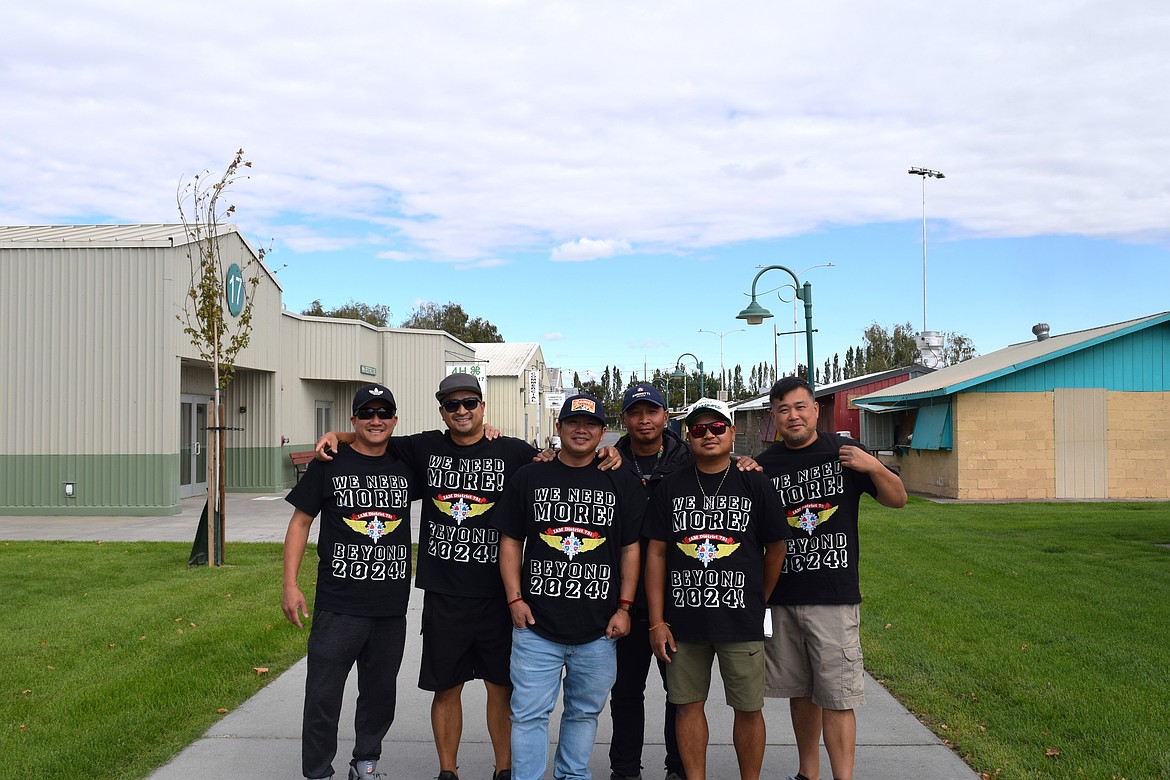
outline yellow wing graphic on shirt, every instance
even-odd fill
[[[606,537],[590,538],[586,537],[578,539],[575,535],[572,535],[575,540],[578,548],[574,553],[590,551],[598,547],[606,541]],[[554,534],[540,534],[540,538],[547,544],[554,549],[561,551],[565,550],[565,537],[558,536]]]
[[[788,523],[791,527],[803,530],[810,534],[816,527],[828,521],[831,516],[837,511],[838,506],[832,506],[823,510],[814,512],[811,508],[805,508],[800,514],[787,516]]]
[[[716,546],[712,559],[717,559],[730,555],[738,549],[741,543],[725,544]],[[686,544],[682,543],[676,543],[676,545],[686,556],[698,559],[700,557],[698,552],[699,544],[695,543]]]
[[[438,499],[432,499],[434,504],[445,517],[453,517],[457,514],[462,515],[457,519],[461,521],[482,514],[492,507],[495,503],[485,503],[481,504],[471,503],[464,501],[442,501]],[[457,505],[458,511],[452,508]]]
[[[348,518],[343,518],[344,522],[353,530],[362,535],[367,536],[376,541],[382,537],[388,535],[398,528],[402,521],[391,514],[387,523],[377,516],[368,520]]]

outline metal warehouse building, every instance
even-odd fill
[[[205,491],[204,431],[213,382],[210,366],[200,359],[178,319],[191,281],[188,239],[181,225],[107,225],[47,227],[0,227],[0,367],[0,514],[177,514],[181,499]],[[348,429],[351,397],[358,386],[375,381],[390,386],[398,401],[401,435],[441,427],[433,393],[444,374],[477,361],[476,349],[441,331],[377,328],[364,322],[300,316],[283,310],[277,278],[260,263],[250,343],[238,356],[235,378],[223,394],[227,435],[227,489],[278,492],[295,479],[288,453],[309,449],[325,429]],[[225,264],[256,262],[256,253],[233,225],[221,226],[220,239]],[[542,385],[530,412],[499,409],[502,419],[537,419]],[[499,394],[493,404],[528,406],[529,396]],[[511,436],[541,437],[549,432],[501,427]]]

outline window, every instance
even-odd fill
[[[334,430],[332,420],[333,402],[329,401],[315,401],[316,413],[316,440],[318,440],[326,433]]]

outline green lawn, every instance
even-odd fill
[[[1170,544],[1170,503],[1145,503],[956,505],[913,500],[902,510],[889,510],[867,501],[862,511],[861,576],[863,594],[863,640],[867,669],[980,772],[992,777],[1097,778],[1169,778],[1170,766],[1170,550],[1158,545]]]
[[[979,771],[998,778],[1170,778],[1170,548],[1170,503],[939,505],[915,499],[904,510],[888,510],[867,501],[862,516],[863,639],[868,669]],[[187,569],[188,544],[149,543],[4,542],[0,552],[0,776],[45,777],[83,767],[88,778],[141,778],[190,742],[303,654],[306,636],[286,623],[279,611],[280,544],[235,544],[223,570]],[[311,596],[315,554],[311,547],[301,573],[304,591]]]
[[[218,570],[186,567],[190,544],[45,542],[0,542],[0,757],[0,777],[39,778],[63,775],[102,778],[141,778],[205,732],[225,711],[229,712],[304,654],[306,634],[287,624],[280,611],[281,544],[236,544],[230,548],[229,565]],[[316,578],[313,550],[302,567],[302,584]]]

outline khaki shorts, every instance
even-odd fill
[[[734,709],[743,712],[754,712],[763,709],[764,667],[764,643],[760,641],[732,642],[692,642],[676,641],[677,651],[666,666],[668,700],[675,705],[705,701],[709,695],[713,659],[718,656],[720,674],[724,684],[726,703]]]
[[[774,636],[765,640],[766,669],[764,695],[770,697],[786,698],[809,697],[817,705],[825,709],[850,710],[864,703],[864,672],[859,630],[860,605],[803,605],[771,607]]]

